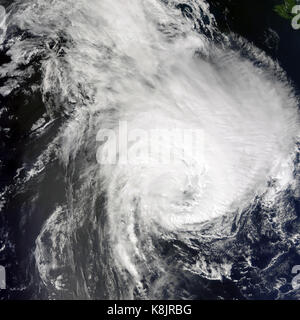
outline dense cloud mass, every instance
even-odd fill
[[[7,12],[0,11],[2,48],[10,59],[0,68],[1,84],[0,93],[6,101],[21,91],[28,101],[38,92],[44,111],[27,130],[36,147],[29,147],[12,184],[4,187],[0,207],[4,211],[10,208],[5,199],[13,192],[22,204],[19,210],[25,226],[29,230],[26,220],[36,216],[45,217],[32,240],[31,261],[35,270],[33,278],[45,298],[67,298],[172,299],[261,297],[280,288],[273,269],[288,250],[298,251],[299,235],[293,228],[288,231],[286,225],[298,217],[291,199],[297,195],[296,145],[299,138],[298,101],[293,88],[280,66],[262,51],[236,34],[222,35],[206,1],[152,0],[93,1],[71,0],[28,0],[15,2]],[[119,136],[121,123],[126,123],[127,133],[134,136],[128,143],[127,152],[138,157],[138,162],[122,162],[118,148],[114,163],[105,163],[104,157],[116,148],[115,139],[102,139],[100,132],[114,132]],[[185,145],[181,133],[191,129],[201,134],[201,143],[194,146],[193,152],[183,152]],[[149,145],[170,151],[173,158],[166,164],[157,152],[149,152]],[[162,130],[163,136],[153,136],[153,130]],[[178,133],[166,138],[168,131]]]

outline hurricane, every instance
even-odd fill
[[[298,148],[299,144],[299,100],[293,84],[278,62],[237,33],[224,34],[220,30],[208,3],[203,0],[21,0],[0,9],[1,49],[7,57],[0,69],[1,116],[8,114],[12,99],[22,99],[24,105],[16,114],[29,113],[23,125],[29,141],[23,148],[24,154],[12,179],[1,191],[0,212],[19,212],[22,240],[30,245],[24,252],[29,280],[21,289],[31,288],[31,297],[53,299],[213,299],[265,297],[284,298],[287,294],[298,297],[297,289],[279,290],[291,275],[288,269],[299,255],[299,220],[296,205],[299,194]],[[197,132],[201,138],[196,142],[184,138],[185,132]],[[107,162],[107,155],[114,153],[113,162]],[[124,154],[138,161],[124,161]],[[107,136],[108,132],[114,134],[115,140]],[[14,246],[7,239],[6,248]],[[283,273],[278,279],[278,270]]]

